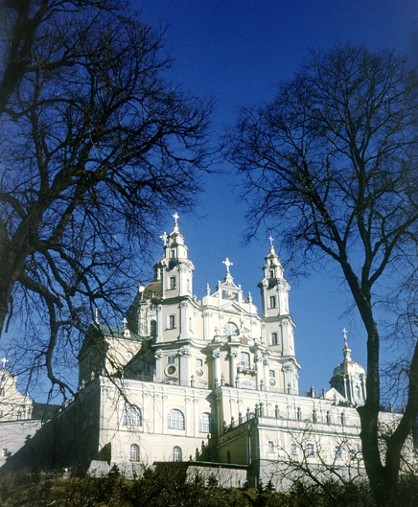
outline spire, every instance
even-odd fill
[[[343,331],[344,342],[344,346],[343,350],[344,358],[345,361],[350,361],[352,360],[351,355],[351,350],[348,346],[348,340],[347,338],[348,332],[346,328],[343,328],[342,333]]]
[[[270,279],[283,280],[284,278],[284,271],[279,258],[275,251],[273,243],[274,239],[271,235],[267,238],[270,244],[269,248],[269,252],[265,259],[265,263],[263,268],[264,270],[264,275],[266,279]]]

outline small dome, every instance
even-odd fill
[[[365,369],[358,363],[352,360],[345,360],[336,367],[333,372],[333,377],[337,376],[354,375],[365,375]]]
[[[160,297],[161,283],[159,280],[158,281],[154,281],[145,286],[145,287],[142,292],[142,301],[145,301],[149,299],[153,299],[158,298]]]

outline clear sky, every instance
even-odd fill
[[[418,0],[133,0],[134,5],[141,10],[143,19],[155,27],[166,26],[166,48],[175,61],[168,77],[194,94],[216,100],[213,120],[214,140],[234,121],[236,111],[241,107],[271,99],[279,82],[290,78],[312,49],[327,49],[339,42],[363,43],[372,49],[383,47],[393,48],[418,60]],[[218,280],[224,277],[225,268],[222,262],[228,256],[234,264],[230,269],[235,282],[241,284],[246,294],[250,291],[260,309],[257,283],[261,280],[264,257],[268,252],[268,231],[261,231],[258,237],[249,244],[243,244],[244,217],[246,210],[240,201],[235,178],[228,163],[220,161],[215,168],[224,172],[205,178],[205,189],[195,213],[180,217],[180,230],[185,235],[191,260],[196,264],[194,291],[200,299],[207,283],[214,289]],[[353,358],[365,365],[365,337],[363,329],[351,314],[346,314],[349,299],[336,273],[314,272],[310,277],[295,279],[288,274],[287,278],[292,286],[290,297],[291,312],[296,324],[296,346],[297,358],[302,367],[300,374],[300,393],[304,394],[313,383],[318,390],[328,385],[333,369],[342,358],[343,339],[341,330],[345,326],[349,331],[349,343],[353,351]],[[172,232],[173,219],[167,216],[166,232]],[[160,257],[162,245],[156,244],[156,255]],[[276,251],[280,256],[281,246],[275,242]]]

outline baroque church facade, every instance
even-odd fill
[[[213,291],[207,286],[205,295],[199,300],[193,293],[193,266],[176,214],[173,232],[163,235],[163,255],[155,264],[153,281],[141,287],[127,314],[123,329],[113,330],[95,325],[86,336],[79,358],[79,389],[76,397],[54,419],[54,441],[41,437],[44,460],[53,466],[72,466],[82,463],[93,473],[107,470],[114,464],[127,474],[140,464],[151,465],[158,462],[186,462],[192,465],[225,467],[238,473],[240,483],[254,484],[271,480],[277,487],[284,487],[302,461],[322,469],[327,464],[350,473],[362,473],[359,435],[360,423],[355,407],[364,403],[366,373],[352,358],[344,331],[343,361],[333,371],[330,390],[317,395],[313,390],[306,396],[299,395],[298,374],[300,367],[296,358],[294,328],[289,306],[289,285],[284,276],[284,270],[270,237],[270,248],[265,258],[260,284],[262,306],[260,314],[252,300],[233,279],[229,258],[224,261],[225,275]],[[394,414],[382,414],[382,420],[388,424],[394,420]]]

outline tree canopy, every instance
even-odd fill
[[[210,105],[182,91],[165,77],[171,62],[164,52],[163,34],[154,31],[129,9],[128,3],[112,0],[2,0],[0,6],[2,28],[0,80],[0,335],[4,338],[8,322],[27,323],[25,331],[20,330],[20,355],[30,354],[30,363],[46,369],[52,382],[64,391],[69,387],[58,364],[77,354],[78,344],[73,339],[74,330],[85,330],[98,307],[102,320],[118,312],[123,297],[138,280],[141,258],[140,250],[164,212],[190,208],[199,185],[199,175],[208,167],[207,137]]]
[[[418,352],[414,336],[402,378],[408,382],[405,413],[388,441],[384,458],[380,455],[378,417],[381,399],[381,335],[375,304],[387,295],[381,282],[390,280],[392,297],[400,291],[403,281],[416,275],[418,197],[416,185],[418,173],[417,146],[418,97],[417,74],[406,60],[387,50],[372,52],[364,47],[342,45],[327,53],[316,52],[301,68],[292,80],[281,85],[275,98],[270,102],[242,111],[235,126],[225,138],[226,154],[245,178],[245,190],[249,205],[249,234],[254,234],[263,220],[285,240],[295,255],[303,254],[305,261],[317,262],[318,258],[330,259],[340,268],[362,320],[367,336],[367,399],[364,407],[359,408],[362,426],[361,435],[366,468],[376,497],[382,505],[394,498],[399,468],[401,448],[414,425],[418,410]]]

